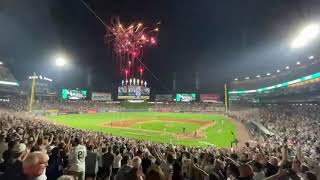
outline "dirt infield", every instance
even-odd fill
[[[150,118],[145,118],[147,119],[132,119],[120,121],[117,121],[106,123],[99,124],[102,126],[107,127],[109,127],[124,128],[132,126],[132,125],[142,123],[154,121],[163,121],[167,122],[184,123],[189,123],[198,125],[202,127],[203,126],[213,125],[213,122],[209,121],[190,120],[181,120],[165,118],[158,118],[154,119]]]
[[[206,129],[212,126],[214,126],[214,122],[212,121],[206,121],[192,120],[184,119],[186,120],[181,120],[166,118],[148,118],[144,119],[130,119],[121,121],[117,121],[105,123],[98,124],[99,126],[117,128],[130,128],[132,125],[141,123],[156,121],[174,122],[177,123],[188,123],[195,124],[200,126],[200,128],[195,131],[191,133],[176,133],[175,136],[178,139],[199,139],[204,138],[206,137],[205,130]],[[237,138],[239,141],[239,145],[243,144],[249,140],[250,140],[250,138],[247,130],[242,123],[231,118],[228,119],[236,126],[237,132]]]
[[[133,125],[147,122],[158,121],[172,122],[179,123],[184,123],[195,124],[200,126],[200,128],[195,131],[191,133],[179,133],[175,134],[176,138],[179,139],[191,139],[204,138],[205,136],[205,132],[204,134],[205,129],[206,129],[214,125],[214,123],[213,121],[209,121],[189,120],[183,120],[164,118],[157,118],[155,119],[149,118],[145,119],[131,119],[127,120],[110,122],[106,123],[99,124],[99,126],[107,127],[120,128],[128,128]]]

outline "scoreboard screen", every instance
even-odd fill
[[[145,99],[145,100],[150,98],[150,88],[141,86],[122,86],[118,87],[118,99]]]
[[[195,101],[196,99],[196,94],[194,93],[190,94],[176,94],[176,101],[179,102],[188,102]]]
[[[79,100],[86,99],[87,95],[87,91],[85,90],[76,90],[62,89],[62,99],[67,100]]]

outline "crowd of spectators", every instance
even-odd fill
[[[205,103],[193,102],[189,103],[183,102],[179,103],[173,102],[167,102],[169,103],[163,102],[165,103],[157,103],[153,104],[150,106],[149,111],[156,112],[223,112],[224,110],[224,105],[221,103]]]
[[[51,110],[55,109],[60,111],[63,112],[87,112],[94,109],[98,111],[99,112],[115,112],[122,111],[123,109],[119,104],[115,103],[109,103],[102,101],[84,101],[86,100],[80,101],[60,101],[54,100],[56,101],[43,101],[39,102],[40,106],[45,109],[47,110]]]
[[[21,112],[26,111],[28,106],[27,105],[28,103],[26,98],[22,98],[18,96],[18,97],[5,98],[1,99],[0,104],[0,109],[5,109],[9,111],[16,112]]]
[[[94,132],[76,129],[56,124],[47,120],[43,117],[38,117],[25,113],[10,113],[0,113],[0,158],[2,163],[0,165],[1,179],[103,179],[113,179],[117,180],[126,179],[156,180],[213,179],[252,179],[256,180],[265,179],[296,179],[315,180],[320,171],[318,159],[305,154],[303,143],[290,144],[279,139],[279,143],[268,141],[263,141],[255,145],[247,144],[242,147],[238,147],[221,149],[213,147],[201,148],[167,144],[157,144],[146,141],[141,141]]]
[[[259,120],[261,124],[262,124],[274,133],[275,135],[269,138],[268,141],[278,142],[282,142],[284,141],[290,144],[300,144],[304,153],[312,158],[316,158],[317,153],[317,148],[320,154],[320,130],[320,106],[312,104],[296,104],[294,105],[283,105],[269,106],[265,108],[261,108],[259,112],[260,117]],[[320,161],[319,157],[317,157]]]

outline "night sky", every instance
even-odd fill
[[[142,22],[146,25],[161,21],[157,47],[145,49],[144,62],[149,68],[160,80],[156,80],[146,71],[146,77],[151,87],[160,91],[172,88],[173,71],[177,73],[177,87],[181,92],[194,89],[195,72],[199,72],[201,90],[208,92],[222,92],[223,83],[237,77],[243,77],[273,71],[288,64],[293,64],[297,61],[316,52],[319,42],[300,50],[291,50],[289,46],[294,34],[305,24],[312,22],[319,22],[320,1],[315,0],[184,0],[91,0],[85,0],[90,6],[107,24],[111,18],[119,16],[123,23]],[[120,80],[119,73],[119,68],[113,58],[111,48],[104,43],[105,28],[85,7],[80,0],[0,0],[0,57],[10,68],[18,80],[24,80],[35,71],[59,81],[66,88],[86,88],[88,72],[92,75],[92,90],[106,91],[117,86]],[[58,70],[53,64],[55,55],[65,53],[72,62],[71,66]]]

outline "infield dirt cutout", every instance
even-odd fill
[[[205,130],[206,129],[214,125],[214,121],[212,119],[211,121],[207,120],[208,121],[196,120],[180,119],[160,118],[148,118],[144,119],[132,119],[103,123],[98,124],[99,126],[117,128],[129,128],[133,125],[137,124],[141,124],[147,122],[158,121],[167,122],[182,123],[195,124],[200,126],[201,127],[191,133],[174,133],[176,138],[181,139],[195,139],[204,138],[206,137]],[[154,131],[157,132],[161,132],[159,131]]]

